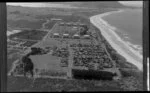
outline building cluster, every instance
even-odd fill
[[[60,65],[62,67],[67,67],[71,70],[67,72],[67,74],[70,78],[72,71],[72,69],[85,70],[85,69],[88,71],[94,70],[95,71],[103,71],[107,69],[108,68],[112,68],[114,67],[113,64],[102,45],[96,45],[98,44],[94,38],[93,40],[93,35],[92,31],[89,31],[88,26],[88,25],[77,22],[61,22],[55,25],[57,26],[50,32],[50,36],[48,32],[48,34],[47,36],[51,38],[49,39],[55,40],[59,40],[62,42],[60,43],[55,46],[56,45],[51,46],[47,45],[46,47],[42,48],[44,46],[40,47],[32,47],[30,46],[39,41],[37,41],[32,40],[31,42],[25,40],[25,42],[22,40],[23,41],[18,41],[22,39],[12,38],[15,39],[13,40],[19,42],[16,47],[22,48],[23,47],[28,46],[26,47],[31,47],[31,52],[29,52],[26,56],[28,57],[24,59],[27,60],[30,54],[31,55],[39,55],[48,54],[54,56],[59,57]],[[68,39],[78,39],[71,42],[66,40]],[[18,65],[18,68],[15,69],[24,68],[22,65]],[[51,19],[53,21],[60,20],[62,19]],[[9,40],[10,43],[15,44],[15,42],[10,42]],[[53,38],[61,38],[57,39],[51,39]],[[31,67],[30,71],[33,70]],[[22,70],[18,72],[21,72],[22,74]],[[63,46],[64,44],[66,47],[65,47]],[[31,63],[30,60],[28,61]],[[60,39],[63,39],[61,41]],[[67,44],[67,46],[65,45],[65,44]],[[33,64],[29,65],[31,66]],[[80,40],[83,39],[85,40]],[[52,62],[51,60],[50,62]],[[29,68],[28,66],[27,68]],[[95,35],[96,37],[96,34]],[[44,60],[43,61],[44,63]],[[32,75],[32,72],[31,73]]]
[[[71,35],[66,33],[66,34],[53,33],[52,38],[62,38],[75,39],[90,39],[91,38],[90,35],[82,35],[82,36],[78,34],[74,34],[72,37]]]
[[[56,33],[52,33],[51,36],[53,38],[65,38],[80,39],[90,39],[90,34],[88,32],[88,26],[85,24],[69,22],[65,23],[66,22],[61,22],[60,24],[59,22],[58,29],[61,25],[61,27],[64,27],[58,30],[62,30]]]
[[[86,44],[82,44],[78,43],[80,44],[71,44],[70,46],[73,51],[73,65],[77,67],[85,67],[89,69],[101,70],[105,68],[112,68],[113,66],[113,65],[109,58],[104,49],[101,45]],[[57,33],[52,33],[52,38],[63,38],[80,39],[87,39],[91,40],[91,34],[88,33],[88,26],[85,24],[78,23],[72,22],[64,23],[66,22],[63,22],[59,23],[59,26],[65,27],[68,26],[72,28],[73,30],[68,29],[70,28],[64,30],[61,28],[62,31],[58,31]],[[65,50],[59,49],[55,51],[54,50],[53,55],[64,58],[61,62],[64,63],[68,64],[68,53],[64,51],[67,51]],[[65,33],[65,30],[71,30],[68,32],[70,33]],[[75,34],[71,35],[70,34],[71,32]]]
[[[59,25],[62,26],[85,26],[85,24],[78,22],[60,22]]]
[[[67,48],[58,48],[54,50],[53,51],[52,55],[55,56],[65,58],[69,56],[69,52]]]
[[[98,70],[98,69],[101,70],[105,68],[110,68],[112,67],[112,63],[109,58],[106,54],[104,50],[101,46],[97,45],[80,44],[79,44],[74,44],[70,46],[73,48],[74,52],[74,56],[73,61],[74,59],[74,65],[77,66],[84,66],[89,68],[90,70],[90,68]]]
[[[53,49],[52,55],[54,56],[61,57],[61,60],[60,65],[63,67],[67,67],[68,66],[68,62],[69,52],[68,48],[59,48],[55,47],[57,48]]]
[[[51,21],[62,21],[62,19],[58,18],[51,18]]]

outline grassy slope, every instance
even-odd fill
[[[9,36],[10,39],[16,37],[20,39],[24,39],[35,40],[42,40],[43,38],[47,33],[46,31],[34,30],[22,30],[24,31],[14,34],[13,34]]]
[[[114,81],[96,81],[80,80],[71,80],[55,79],[43,79],[41,78],[35,79],[35,81],[32,79],[24,78],[20,77],[14,78],[16,77],[9,77],[8,80],[8,90],[11,91],[40,91],[54,91],[52,92],[57,91],[118,91],[123,89],[119,88],[120,84],[118,82]],[[15,86],[14,87],[14,83],[9,83],[11,82],[13,81],[15,82]],[[21,85],[20,83],[21,81]]]

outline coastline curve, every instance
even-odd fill
[[[142,56],[143,55],[141,55],[136,51],[131,48],[128,44],[128,42],[122,40],[120,36],[117,35],[117,33],[115,33],[114,28],[116,27],[111,27],[111,25],[106,22],[106,21],[101,18],[108,15],[109,15],[113,13],[123,12],[125,10],[121,10],[117,11],[114,11],[108,12],[101,14],[100,14],[90,17],[90,22],[95,26],[101,31],[101,33],[104,37],[117,52],[121,55],[129,62],[133,64],[139,68],[139,70],[143,71]]]

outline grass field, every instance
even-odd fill
[[[23,44],[21,45],[28,47],[29,47],[37,43],[37,41],[27,41]]]
[[[35,70],[36,68],[40,70],[45,70],[54,71],[55,73],[55,71],[59,72],[63,72],[66,70],[60,66],[60,58],[58,57],[53,56],[49,54],[44,54],[46,55],[37,55],[31,56],[31,58],[33,62],[35,65]]]
[[[42,24],[46,21],[42,20],[32,21],[30,21],[23,19],[19,20],[9,20],[8,19],[7,24],[9,24],[12,29],[19,28],[25,28],[34,29],[38,29],[42,28]]]
[[[40,78],[34,79],[36,80],[26,78],[18,77],[8,77],[8,91],[14,92],[15,91],[32,91],[45,92],[49,91],[53,92],[70,91],[119,91],[124,89],[121,89],[119,83],[114,81],[98,81],[90,80],[92,81],[86,80],[72,80],[56,79],[46,79]],[[21,86],[20,83],[18,82],[22,82]],[[14,81],[14,83],[11,82]]]
[[[15,42],[7,42],[7,45],[13,45],[13,46],[19,43]]]
[[[9,38],[14,38],[15,37],[21,39],[26,39],[29,40],[27,39],[32,40],[42,40],[43,38],[47,33],[46,31],[30,30],[25,30],[23,31],[22,31],[18,33],[10,35]]]

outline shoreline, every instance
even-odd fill
[[[123,34],[123,36],[122,40],[124,40],[128,46],[132,48],[131,51],[134,50],[134,51],[138,51],[139,52],[135,54],[139,54],[137,55],[142,59],[143,52],[142,49],[143,51],[142,46],[141,44],[136,44],[138,43],[134,44],[133,45],[132,41],[127,40],[132,38],[128,37],[128,34]],[[127,11],[133,11],[138,9],[120,9],[119,11],[115,11],[107,13],[104,15],[103,14],[101,18],[106,22],[104,22],[107,26],[108,24],[108,28],[109,27],[116,32],[116,33],[120,38],[122,35],[120,37],[120,32],[116,30],[118,29],[118,28],[110,24],[104,19],[102,18],[104,17],[111,14],[116,13]],[[119,32],[119,33],[118,34],[118,32]]]
[[[90,22],[99,29],[101,33],[104,37],[109,43],[117,52],[118,53],[124,57],[127,61],[133,64],[139,68],[139,70],[143,71],[142,57],[141,55],[136,52],[138,51],[133,50],[128,43],[128,42],[122,40],[118,34],[114,31],[117,28],[113,27],[104,20],[103,21],[102,17],[109,15],[113,13],[116,13],[124,11],[125,10],[120,9],[119,11],[114,11],[108,12],[101,14],[100,14],[90,17]]]

